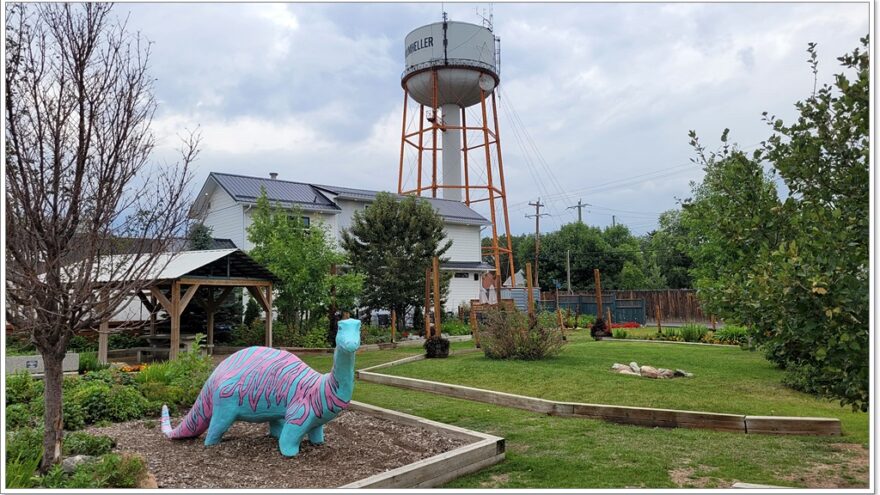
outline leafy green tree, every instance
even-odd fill
[[[643,247],[649,265],[656,266],[662,277],[662,288],[681,289],[694,287],[689,271],[693,267],[693,262],[687,253],[688,241],[688,235],[681,221],[682,214],[680,209],[664,211],[659,218],[659,228],[649,234]]]
[[[825,85],[796,106],[800,114],[795,123],[787,125],[779,118],[764,116],[774,133],[751,158],[727,144],[727,132],[721,137],[725,145],[721,153],[706,155],[692,132],[692,142],[707,173],[703,183],[694,187],[694,200],[686,202],[682,220],[689,233],[693,277],[708,310],[753,327],[755,340],[764,345],[768,358],[787,370],[786,383],[798,389],[838,399],[866,412],[869,402],[869,152],[869,71],[868,40],[864,37],[861,48],[838,59],[849,73],[836,74],[834,86]],[[771,176],[763,171],[761,163],[771,164],[791,193],[782,202],[778,197]],[[819,71],[814,43],[808,49],[814,76]]]
[[[428,202],[414,197],[399,198],[388,193],[380,193],[367,210],[355,212],[350,228],[342,232],[342,246],[349,254],[352,266],[366,277],[361,303],[373,309],[393,309],[399,315],[404,315],[409,307],[423,305],[425,271],[431,265],[433,256],[441,257],[452,245],[451,241],[445,240],[444,222]],[[442,285],[447,286],[448,278]]]
[[[304,330],[304,317],[315,320],[324,315],[330,302],[330,286],[335,283],[338,293],[357,294],[361,284],[361,276],[355,273],[347,273],[331,276],[331,265],[343,265],[346,260],[344,254],[336,250],[326,228],[317,221],[306,227],[302,220],[302,211],[271,205],[263,189],[254,209],[252,224],[248,228],[248,238],[254,246],[249,253],[255,260],[265,265],[282,280],[277,286],[278,294],[273,301],[281,321],[300,332]]]
[[[259,305],[256,300],[252,298],[248,298],[244,315],[244,325],[251,326],[254,321],[260,316],[261,310]]]
[[[207,250],[212,248],[213,244],[213,229],[200,222],[196,222],[191,225],[187,237],[187,246],[189,250]]]

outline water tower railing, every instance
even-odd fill
[[[401,80],[413,73],[432,68],[475,68],[492,75],[498,83],[498,76],[494,65],[470,59],[448,59],[447,63],[443,63],[439,60],[434,60],[413,65],[407,68],[401,75]]]

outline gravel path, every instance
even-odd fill
[[[356,411],[345,411],[325,426],[325,445],[312,446],[305,439],[299,455],[287,459],[279,453],[277,441],[268,435],[268,426],[264,423],[235,422],[218,446],[204,447],[202,438],[171,441],[165,438],[155,420],[143,420],[87,429],[90,433],[108,435],[117,440],[116,451],[137,453],[144,457],[160,488],[333,488],[451,450],[465,444],[463,440],[453,439],[434,431],[397,423]],[[180,421],[178,417],[171,420],[174,426]]]

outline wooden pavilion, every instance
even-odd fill
[[[273,284],[280,281],[276,276],[239,249],[218,249],[216,250],[186,251],[161,254],[156,267],[163,267],[150,285],[137,289],[134,294],[150,313],[150,335],[156,337],[156,318],[159,311],[164,310],[170,319],[169,360],[175,359],[179,355],[181,340],[180,327],[181,317],[190,303],[199,304],[207,313],[207,351],[212,354],[214,343],[214,314],[236,286],[246,288],[267,314],[265,325],[265,346],[272,347],[272,310]],[[109,335],[109,319],[105,319],[100,325],[98,358],[101,363],[107,363]]]

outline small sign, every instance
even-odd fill
[[[34,360],[29,360],[25,362],[26,369],[34,369],[38,368],[38,361]]]

